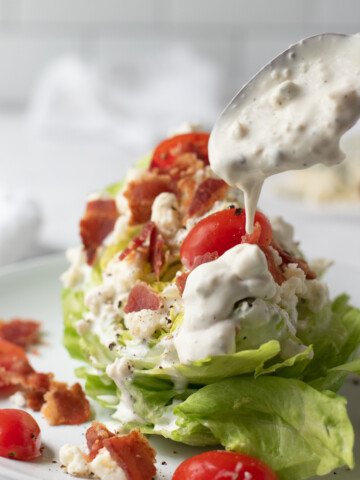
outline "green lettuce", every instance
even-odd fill
[[[174,409],[179,418],[177,424],[181,427],[173,432],[173,439],[181,441],[187,436],[186,429],[193,430],[198,424],[208,430],[218,442],[227,449],[243,452],[261,459],[272,467],[277,473],[280,480],[299,480],[315,474],[322,475],[339,466],[348,465],[352,468],[354,464],[352,450],[354,434],[346,409],[346,399],[328,391],[320,392],[300,380],[268,376],[262,376],[256,379],[247,377],[236,377],[203,387]]]

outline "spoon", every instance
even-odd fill
[[[209,158],[212,169],[230,185],[240,188],[244,193],[247,216],[246,227],[247,233],[252,233],[254,215],[264,180],[271,175],[293,169],[303,169],[318,163],[333,165],[343,160],[344,155],[339,146],[340,137],[355,124],[360,114],[360,37],[328,33],[307,38],[291,46],[259,71],[235,96],[222,113],[213,127],[209,142]]]

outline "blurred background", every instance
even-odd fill
[[[360,30],[360,2],[355,0],[56,0],[0,0],[0,265],[24,258],[61,250],[78,243],[78,221],[84,211],[87,194],[119,180],[134,161],[152,149],[160,139],[186,121],[202,124],[208,130],[232,96],[264,63],[301,38],[323,32],[355,33]],[[335,235],[334,220],[351,226],[347,262],[360,261],[357,245],[360,239],[359,202],[341,209],[324,206],[302,206],[297,201],[289,211],[289,202],[279,201],[269,196],[265,212],[274,199],[277,211],[270,214],[286,213],[297,226],[297,236],[313,255],[334,255],[338,249],[338,238],[332,247],[323,240]]]

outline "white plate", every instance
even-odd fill
[[[59,276],[66,266],[63,256],[57,255],[23,263],[0,270],[0,317],[7,319],[16,316],[33,318],[42,322],[45,345],[39,347],[39,355],[30,355],[30,360],[35,369],[45,372],[50,371],[54,372],[56,380],[71,382],[77,381],[73,371],[77,363],[71,359],[62,344],[62,319],[60,299],[60,287]],[[59,448],[65,443],[84,445],[84,434],[89,425],[49,427],[39,413],[31,412],[40,425],[45,450],[41,458],[33,462],[21,462],[0,458],[0,480],[70,480],[61,468],[58,457]],[[158,453],[157,458],[158,480],[170,480],[175,468],[184,459],[205,449],[187,447],[158,437],[151,437],[150,441]],[[348,380],[341,391],[349,399],[349,411],[356,433],[357,442],[355,448],[357,455],[357,466],[354,471],[338,470],[336,478],[340,480],[355,480],[360,478],[360,408],[360,386]],[[337,266],[327,277],[333,295],[346,291],[352,296],[352,303],[360,307],[360,297],[358,290],[360,275],[359,269]],[[109,413],[93,404],[94,413],[99,421],[110,421]],[[15,408],[8,400],[0,398],[0,408]],[[335,475],[331,474],[322,479],[333,479]]]

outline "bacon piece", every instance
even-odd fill
[[[176,277],[176,285],[178,289],[181,296],[183,295],[183,292],[185,288],[187,279],[190,273],[191,272],[186,272],[182,273]]]
[[[210,262],[219,258],[219,255],[217,251],[213,252],[206,252],[205,254],[196,256],[191,267],[191,271],[202,264]]]
[[[204,168],[204,162],[200,159],[199,159],[195,153],[183,153],[178,156],[172,160],[170,165],[162,166],[157,166],[151,170],[159,174],[166,174],[170,175],[171,179],[175,181],[178,181],[183,178],[189,177],[193,177],[196,172]]]
[[[128,185],[124,195],[128,200],[129,207],[131,211],[130,225],[138,225],[149,221],[151,217],[151,211],[152,205],[155,199],[160,193],[167,192],[173,192],[175,187],[174,186],[170,176],[166,174],[159,174],[153,171],[144,173],[144,175],[141,179],[130,182]]]
[[[155,311],[159,309],[161,304],[159,295],[149,287],[149,285],[144,282],[138,281],[132,289],[129,294],[128,301],[124,309],[125,313],[137,312],[144,309],[154,310]]]
[[[39,373],[35,372],[30,375],[26,377],[23,381],[22,385],[25,390],[25,395],[28,407],[35,411],[40,411],[45,401],[44,397],[51,387],[53,379],[53,374],[49,373]]]
[[[165,244],[164,238],[159,230],[155,227],[152,231],[150,236],[149,259],[152,268],[156,275],[157,280],[159,280],[161,270],[165,262],[165,257],[163,248]]]
[[[87,204],[84,216],[80,221],[80,234],[87,257],[87,262],[90,266],[94,263],[97,249],[106,237],[113,229],[118,215],[115,200],[111,199],[98,199],[100,200],[89,201]]]
[[[286,280],[286,278],[280,265],[277,265],[275,262],[273,252],[272,252],[270,247],[267,247],[259,246],[265,255],[268,265],[269,272],[271,273],[275,282],[280,285]]]
[[[107,439],[112,437],[116,435],[107,429],[105,425],[100,422],[92,422],[92,426],[87,430],[86,435],[86,439],[89,452],[88,459],[92,460],[95,458],[99,450],[103,448],[103,442]]]
[[[196,180],[192,177],[186,177],[179,180],[177,184],[178,194],[178,200],[182,207],[186,212],[193,198],[194,193],[197,187]]]
[[[69,388],[66,383],[57,382],[53,382],[48,392],[44,395],[45,403],[42,408],[41,411],[47,421],[51,425],[74,425],[82,423],[88,420],[90,416],[90,408],[89,403],[79,383],[76,383]]]
[[[156,229],[154,222],[149,222],[149,223],[145,225],[139,236],[133,238],[130,242],[127,248],[120,254],[119,259],[122,260],[128,256],[132,251],[136,251],[138,248],[142,246],[145,241],[152,232],[155,227]]]
[[[37,373],[31,366],[23,349],[16,345],[1,339],[0,340],[0,387],[9,386],[11,385],[24,392],[28,406],[34,410],[39,410],[44,402],[43,397],[50,387],[53,375],[49,373]]]
[[[123,470],[127,478],[133,480],[152,480],[156,473],[155,462],[156,451],[152,448],[146,438],[138,431],[134,430],[127,435],[121,436],[113,436],[103,441],[103,445],[109,452],[112,458]]]
[[[194,216],[201,216],[211,208],[216,201],[223,199],[229,187],[224,181],[219,179],[207,178],[200,184],[196,190],[188,210],[188,214],[186,218]]]
[[[0,338],[10,342],[19,346],[25,349],[30,345],[38,342],[39,338],[39,333],[40,323],[32,320],[27,320],[18,318],[14,318],[7,322],[1,321],[0,319]]]
[[[0,338],[0,388],[6,387],[12,385],[17,385],[21,383],[23,376],[33,372],[34,371],[30,365],[24,350],[20,347],[12,343]]]
[[[311,270],[309,266],[305,260],[299,257],[296,257],[292,255],[288,252],[278,247],[273,247],[276,248],[283,262],[287,265],[290,263],[295,263],[301,269],[302,269],[307,279],[314,279],[316,278],[316,274]]]
[[[217,251],[213,252],[207,252],[203,255],[199,255],[195,257],[193,263],[191,267],[191,271],[193,270],[200,265],[217,259],[219,256]],[[190,273],[191,272],[186,272],[176,277],[176,284],[179,291],[182,297],[185,288],[187,279]]]
[[[241,243],[256,244],[258,245],[261,234],[261,226],[259,222],[256,222],[254,226],[253,232],[251,234],[247,234],[247,233],[241,237]]]

